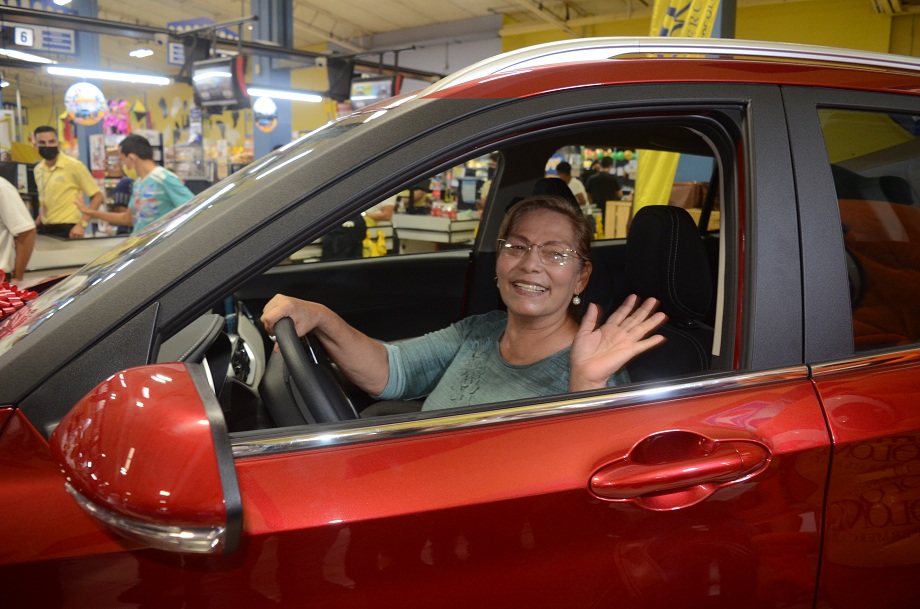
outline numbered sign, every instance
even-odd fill
[[[19,46],[34,47],[34,29],[18,26],[14,28],[14,43]]]

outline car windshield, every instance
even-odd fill
[[[0,355],[4,354],[20,340],[60,310],[74,302],[95,286],[109,280],[130,267],[139,257],[156,248],[169,247],[170,237],[182,226],[192,224],[210,210],[237,200],[233,195],[248,185],[292,163],[308,162],[306,157],[332,145],[337,139],[363,126],[383,113],[383,108],[355,114],[327,124],[307,134],[223,180],[158,220],[45,292],[12,315],[0,322]]]

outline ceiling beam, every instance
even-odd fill
[[[550,24],[574,37],[578,37],[578,34],[568,26],[566,22],[558,17],[553,13],[544,8],[542,5],[534,0],[515,0],[516,3]]]
[[[146,40],[154,39],[158,36],[166,36],[175,41],[181,41],[184,34],[167,29],[75,15],[68,15],[0,5],[0,21],[21,24],[61,28],[104,35],[125,37]],[[217,47],[244,52],[256,55],[301,62],[307,67],[314,66],[331,56],[327,54],[284,47],[256,42],[216,38],[214,41]],[[369,68],[380,67],[424,80],[432,80],[442,77],[442,74],[356,59],[356,64]]]
[[[569,19],[566,23],[570,28],[580,28],[595,25],[608,23],[629,18],[637,18],[651,15],[651,11],[646,4],[637,8],[630,8],[631,13],[614,13]],[[515,23],[503,25],[500,31],[501,36],[523,35],[548,31],[552,26],[545,23],[530,22],[528,23]]]
[[[362,53],[368,50],[365,48],[354,44],[349,41],[334,35],[308,23],[300,19],[295,18],[295,23],[300,27],[314,35],[320,38],[336,45],[342,48],[355,53]]]

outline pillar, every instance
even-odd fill
[[[293,0],[251,0],[251,14],[259,15],[259,20],[253,24],[253,39],[273,42],[285,48],[293,48]],[[253,126],[254,157],[258,158],[268,153],[276,146],[289,143],[292,135],[292,101],[274,99],[277,109],[277,126],[270,133],[265,133]],[[291,85],[290,68],[278,68],[278,60],[267,57],[250,57],[251,65],[251,83],[269,87],[289,89]]]
[[[82,65],[88,67],[101,65],[98,35],[94,33],[78,31],[75,34],[77,53]],[[89,169],[90,165],[90,135],[103,133],[103,125],[101,120],[98,124],[89,126],[85,125],[76,125],[80,161]],[[98,5],[97,0],[82,0],[72,5],[79,15],[94,18],[98,17]]]

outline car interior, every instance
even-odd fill
[[[655,151],[678,152],[695,160],[694,180],[665,185],[658,204],[645,206],[622,226],[599,235],[592,247],[593,274],[582,300],[597,303],[608,315],[630,293],[658,298],[669,322],[661,330],[667,343],[635,360],[628,367],[632,382],[646,382],[727,369],[726,336],[718,328],[726,322],[724,278],[727,274],[722,245],[723,193],[735,189],[720,170],[729,146],[719,149],[690,121],[667,123],[614,121],[514,138],[491,151],[499,160],[474,242],[439,246],[428,252],[325,261],[295,255],[262,275],[255,277],[163,345],[158,361],[205,361],[231,433],[359,419],[375,401],[346,380],[329,360],[316,339],[267,335],[258,321],[262,308],[274,294],[281,293],[326,304],[363,333],[383,341],[401,340],[445,327],[462,318],[503,307],[494,283],[495,241],[504,211],[513,202],[529,195],[556,154],[571,147],[626,148],[645,155]],[[406,402],[405,407],[386,411],[420,417],[421,402]],[[487,156],[480,150],[457,158],[456,165]],[[605,211],[598,205],[596,222],[608,222]],[[419,176],[407,176],[405,187],[419,183]]]

